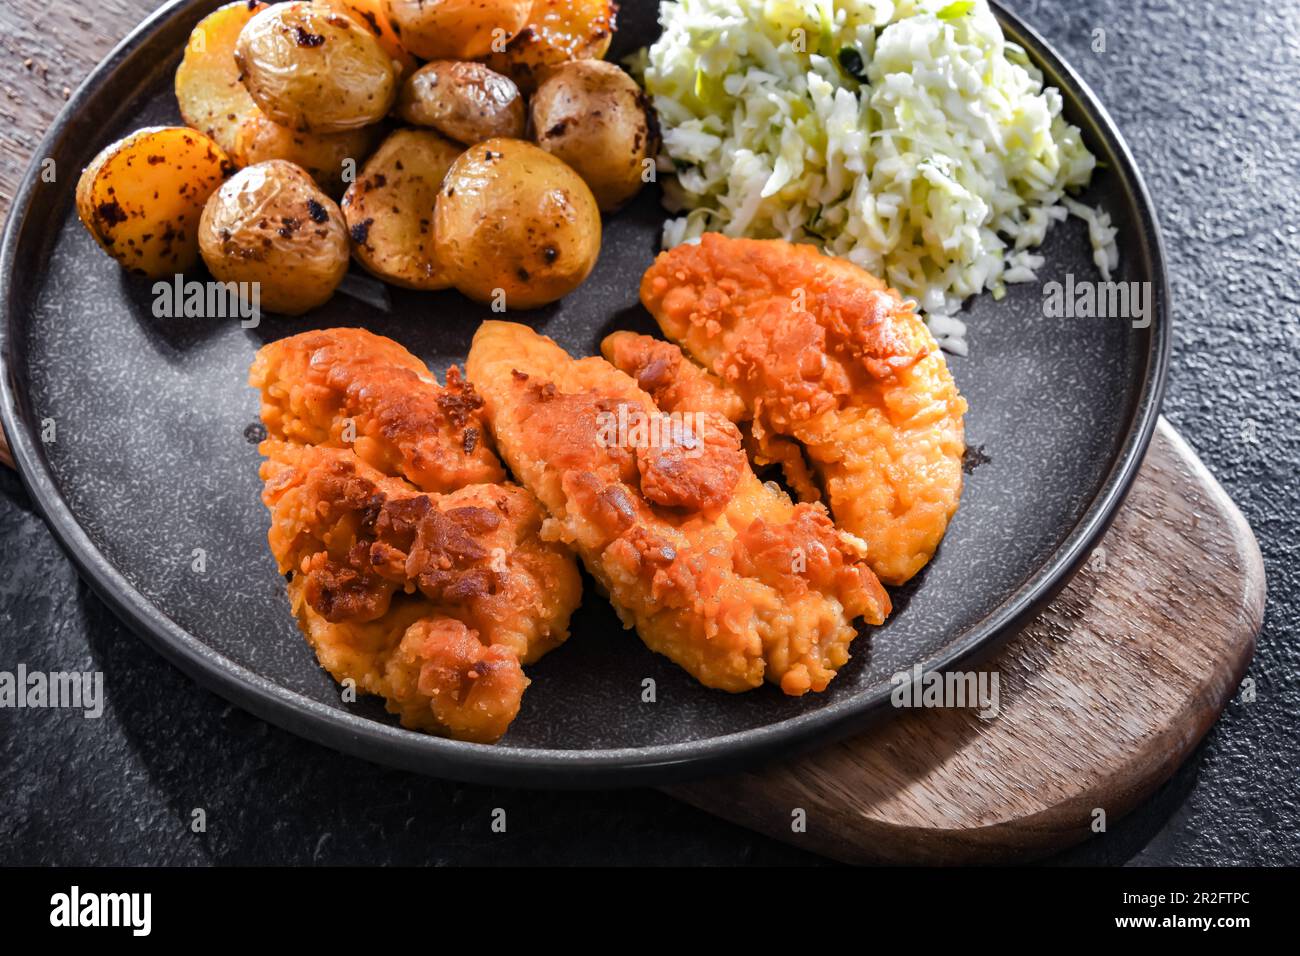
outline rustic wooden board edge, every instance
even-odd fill
[[[1162,417],[1139,482],[1175,482],[1226,532],[1224,560],[1213,566],[1206,562],[1206,574],[1225,567],[1234,575],[1236,602],[1224,610],[1221,649],[1213,674],[1171,712],[1161,729],[1140,739],[1121,762],[1099,768],[1094,780],[1069,798],[1028,814],[975,825],[923,825],[848,809],[837,789],[843,782],[824,779],[824,774],[843,773],[844,753],[868,754],[873,747],[894,748],[930,720],[948,720],[950,712],[910,713],[858,737],[793,762],[734,777],[697,781],[664,789],[673,796],[716,815],[834,859],[854,863],[968,864],[1033,860],[1090,838],[1095,808],[1104,808],[1109,822],[1125,816],[1173,775],[1217,720],[1246,673],[1263,618],[1266,589],[1262,555],[1245,518],[1182,437]],[[1025,640],[1047,640],[1034,632],[1038,624],[1072,599],[1073,582],[1043,615],[993,657],[1023,653]],[[792,809],[804,807],[808,820],[804,833],[792,829]],[[1132,530],[1121,519],[1102,543]],[[939,767],[930,787],[942,788],[944,768]],[[1199,530],[1201,514],[1194,509],[1192,527]],[[1065,621],[1078,614],[1077,608],[1061,615]],[[907,720],[914,726],[901,733],[898,726]],[[1145,516],[1139,521],[1159,520],[1159,516]],[[1131,497],[1123,508],[1136,507]],[[961,786],[956,777],[946,783]]]

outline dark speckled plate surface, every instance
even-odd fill
[[[259,500],[255,394],[244,383],[252,355],[265,341],[311,328],[358,324],[402,342],[439,372],[463,359],[476,326],[489,312],[454,293],[422,294],[391,289],[388,311],[342,295],[300,320],[268,317],[257,330],[233,321],[154,318],[150,282],[125,275],[95,247],[71,208],[77,172],[104,144],[138,126],[179,122],[170,83],[187,32],[217,2],[182,2],[163,8],[122,44],[73,97],[37,156],[54,158],[57,182],[43,182],[34,166],[13,206],[0,261],[4,426],[30,494],[91,585],[142,637],[199,681],[274,723],[352,753],[438,775],[516,785],[587,786],[652,782],[733,768],[833,739],[888,711],[889,675],[917,664],[944,667],[976,655],[1043,605],[1091,551],[1135,474],[1158,413],[1169,344],[1168,295],[1155,216],[1125,145],[1095,98],[1034,34],[1000,11],[1004,25],[1066,97],[1067,114],[1105,165],[1084,200],[1108,210],[1119,230],[1120,279],[1152,283],[1154,322],[1143,331],[1115,319],[1044,319],[1040,284],[1015,285],[1001,303],[981,295],[967,309],[972,355],[948,360],[971,407],[966,432],[975,460],[958,514],[935,561],[907,587],[893,590],[895,612],[886,626],[858,639],[850,662],[825,693],[792,700],[769,687],[737,697],[704,689],[620,627],[610,607],[590,589],[567,644],[533,667],[521,715],[497,747],[464,744],[403,731],[374,699],[346,705],[297,631],[265,541],[268,518]],[[518,315],[576,354],[591,354],[612,328],[654,329],[637,300],[638,279],[656,252],[662,213],[650,190],[608,221],[598,267],[582,288],[552,308]],[[1084,226],[1074,219],[1049,233],[1040,279],[1096,278]],[[652,41],[656,31],[654,3],[626,2],[612,57]],[[641,702],[646,677],[657,680],[657,703]],[[41,441],[49,422],[56,440]]]

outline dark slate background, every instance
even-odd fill
[[[1133,148],[1156,201],[1171,264],[1176,324],[1173,369],[1165,410],[1251,521],[1263,549],[1270,594],[1258,654],[1250,670],[1259,690],[1255,703],[1234,702],[1190,762],[1138,812],[1053,863],[1203,864],[1300,864],[1300,649],[1300,534],[1297,352],[1300,348],[1300,160],[1300,3],[1181,0],[1021,0],[1009,4],[1050,40],[1102,96]],[[275,863],[625,863],[664,864],[817,863],[819,858],[710,817],[652,791],[547,794],[444,783],[346,758],[268,726],[196,686],[140,643],[86,588],[34,512],[16,476],[6,471],[0,477],[0,669],[103,670],[109,703],[103,719],[89,722],[73,712],[0,710],[0,863],[116,864]],[[491,834],[488,822],[495,807],[508,811],[508,834]],[[191,811],[206,810],[207,833],[190,832]],[[1105,30],[1105,53],[1092,52],[1097,30]]]

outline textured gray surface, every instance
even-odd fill
[[[1016,5],[1099,91],[1129,138],[1157,201],[1172,260],[1178,338],[1168,412],[1251,519],[1263,545],[1272,595],[1253,675],[1261,688],[1257,703],[1234,704],[1196,759],[1140,813],[1068,858],[1120,862],[1296,862],[1296,657],[1295,552],[1297,440],[1294,435],[1297,333],[1296,226],[1283,220],[1295,200],[1293,149],[1298,121],[1290,92],[1300,71],[1300,16],[1295,5],[1190,9],[1188,5],[1081,4],[1065,9],[1042,2]],[[9,572],[1,597],[3,666],[62,669],[96,663],[112,690],[105,718],[88,722],[65,712],[0,712],[0,859],[16,862],[353,861],[556,861],[605,860],[689,862],[806,859],[797,853],[648,793],[539,795],[442,784],[346,759],[272,729],[203,692],[128,635],[81,585],[8,475],[0,510],[0,562]],[[508,834],[494,836],[487,825],[494,806],[509,813]],[[187,827],[193,807],[207,810],[208,833],[194,835]],[[1090,51],[1097,28],[1106,30],[1106,53]]]

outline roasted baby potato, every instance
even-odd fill
[[[372,126],[335,133],[312,133],[294,130],[273,122],[254,106],[252,113],[241,122],[237,130],[232,158],[241,167],[276,159],[287,160],[305,169],[325,192],[333,198],[341,196],[352,176],[344,177],[345,170],[357,171],[370,154],[379,137],[380,127]],[[351,167],[344,165],[350,160]]]
[[[447,171],[462,151],[462,147],[429,130],[406,129],[393,132],[379,147],[344,196],[341,206],[353,243],[353,255],[371,273],[394,284],[420,290],[442,289],[452,285],[436,260],[433,210]]]
[[[492,68],[512,78],[525,93],[532,93],[552,68],[573,59],[601,59],[608,50],[616,25],[616,4],[610,0],[534,0],[526,24],[502,52],[494,52],[486,61]]]
[[[318,188],[306,171],[288,161],[272,160],[241,169],[208,199],[199,227],[199,247],[209,270],[217,280],[260,283],[260,305],[267,311],[297,315],[328,301],[348,269],[349,252],[347,229],[339,207]]]
[[[135,273],[158,279],[182,272],[194,265],[199,255],[198,235],[205,202],[234,168],[224,151],[207,135],[186,127],[152,127],[136,131],[102,150],[81,174],[75,193],[78,216],[100,246],[123,266]]]
[[[385,51],[398,65],[400,75],[404,76],[418,68],[418,61],[402,44],[388,17],[384,0],[315,0],[317,5],[328,7],[351,17],[372,33]]]
[[[206,17],[195,27],[185,48],[184,56],[175,76],[175,90],[181,115],[187,125],[206,134],[233,158],[236,132],[241,121],[256,110],[255,104],[240,79],[240,70],[234,58],[236,43],[242,29],[266,4],[238,0],[221,7]]]
[[[339,132],[371,125],[386,116],[397,93],[397,70],[375,36],[351,17],[301,0],[269,7],[252,18],[240,33],[234,53],[246,88],[262,112],[274,122],[298,130],[319,133]]]
[[[436,255],[457,290],[478,301],[493,302],[502,294],[506,308],[534,308],[562,297],[583,282],[597,261],[601,242],[601,223],[596,201],[580,176],[560,160],[529,143],[512,139],[493,139],[468,148],[449,169],[436,208]]]
[[[389,19],[406,48],[416,55],[428,59],[448,59],[469,60],[483,57],[492,52],[503,50],[527,22],[532,0],[384,0]]]
[[[431,127],[460,143],[471,144],[495,137],[522,138],[526,120],[523,98],[514,82],[477,62],[441,60],[428,63],[406,80],[399,94],[397,112],[403,119],[417,125]]]
[[[587,182],[602,210],[613,210],[635,195],[644,183],[643,175],[657,152],[657,127],[652,108],[637,83],[616,65],[602,60],[578,60],[555,67],[538,89],[530,104],[532,127],[539,146],[571,166]]]

